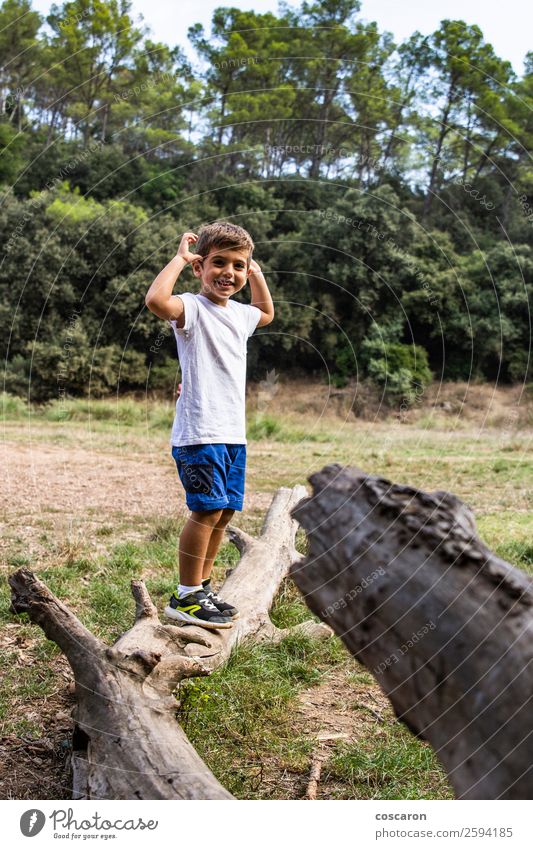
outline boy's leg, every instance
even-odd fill
[[[206,511],[193,511],[180,535],[179,552],[180,587],[171,596],[169,604],[165,609],[166,615],[178,621],[214,629],[231,627],[233,623],[229,615],[223,614],[210,598],[202,585],[203,566],[212,532],[221,518],[222,509]]]
[[[225,529],[235,511],[233,508],[225,508],[219,521],[213,530],[209,544],[204,565],[202,585],[208,597],[216,606],[222,615],[230,617],[232,619],[238,618],[238,611],[233,604],[223,600],[213,589],[210,582],[210,576],[215,558],[221,544]]]
[[[207,547],[202,573],[202,580],[205,581],[209,579],[211,574],[214,562],[224,536],[225,529],[234,514],[234,509],[226,508],[221,511],[221,515],[218,521],[214,526],[211,533]]]
[[[231,619],[238,617],[238,612],[232,605],[222,601],[210,587],[209,576],[226,527],[236,508],[242,510],[243,482],[236,484],[232,479],[232,469],[239,454],[239,461],[244,456],[238,478],[244,478],[245,445],[227,446],[223,444],[209,444],[179,447],[173,447],[172,451],[186,495],[187,504],[192,512],[180,536],[179,555],[180,587],[173,594],[165,611],[170,617],[183,621],[196,621],[206,627],[232,627]]]
[[[210,548],[211,539],[222,517],[224,510],[211,510],[209,511],[192,511],[190,516],[185,525],[179,539],[179,571],[180,583],[187,586],[200,586],[203,579],[204,564]],[[222,536],[219,531],[218,539],[220,543]]]
[[[220,598],[212,588],[210,582],[210,576],[214,560],[220,546],[226,526],[236,510],[241,511],[243,507],[246,460],[246,444],[229,444],[221,447],[223,453],[224,465],[225,492],[228,500],[228,507],[223,509],[221,518],[213,530],[204,565],[203,578],[202,584],[207,595],[223,615],[236,619],[239,614],[233,604]]]

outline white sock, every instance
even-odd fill
[[[198,591],[202,589],[202,585],[194,586],[190,586],[179,584],[178,587],[178,598],[182,598],[194,592]]]

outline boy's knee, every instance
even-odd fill
[[[234,514],[235,510],[230,508],[222,508],[217,510],[203,511],[199,512],[193,511],[191,515],[192,520],[207,525],[221,527],[225,527],[229,522]]]
[[[221,512],[221,517],[218,523],[220,525],[227,525],[233,516],[236,510],[229,508],[224,508]]]
[[[192,520],[203,524],[215,526],[220,522],[223,513],[223,509],[214,509],[216,510],[202,511],[192,511],[191,516]]]

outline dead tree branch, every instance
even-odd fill
[[[446,492],[427,493],[332,464],[310,478],[314,493],[294,508],[293,515],[309,534],[310,554],[290,569],[311,610],[332,627],[351,651],[372,672],[391,701],[397,716],[416,734],[431,744],[444,766],[459,799],[533,799],[533,582],[522,572],[499,558],[478,538],[472,513],[458,498]]]

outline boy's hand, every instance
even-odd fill
[[[203,261],[204,257],[198,254],[193,254],[189,249],[189,245],[197,242],[198,236],[191,232],[186,232],[181,239],[177,255],[181,257],[187,263],[193,262],[195,260]]]
[[[259,265],[256,261],[252,259],[250,263],[249,271],[248,272],[249,276],[262,273],[261,267]]]

